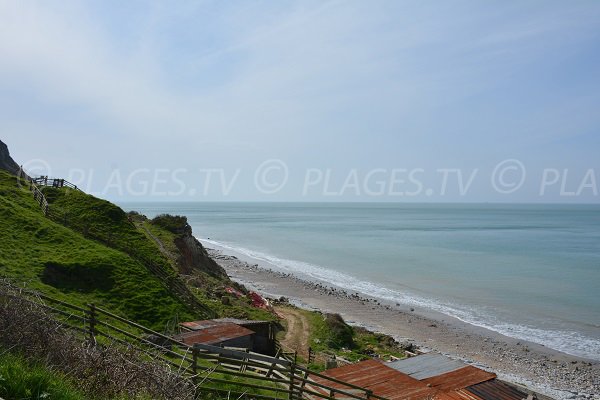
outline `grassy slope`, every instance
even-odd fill
[[[22,358],[18,356],[5,353],[0,353],[0,398],[11,399],[41,399],[64,400],[83,400],[87,397],[77,390],[75,384],[59,373],[52,371],[41,365],[32,365]]]
[[[181,320],[193,318],[186,306],[167,292],[158,280],[144,266],[141,262],[123,252],[86,238],[79,233],[45,218],[27,190],[18,188],[15,177],[0,170],[0,275],[6,276],[28,282],[28,286],[56,297],[80,304],[92,302],[115,311],[128,318],[157,329],[162,329],[166,323],[176,316]],[[69,191],[69,196],[74,199],[72,212],[82,221],[87,221],[94,226],[100,226],[112,219],[113,237],[140,251],[144,256],[159,262],[168,263],[157,254],[155,246],[142,234],[136,231],[134,225],[126,226],[126,219],[118,218],[120,214],[114,205],[79,192]]]
[[[104,242],[111,247],[124,252],[142,262],[148,262],[163,267],[175,275],[175,271],[169,261],[160,252],[156,244],[141,231],[135,225],[121,208],[105,200],[97,198],[80,191],[45,187],[43,191],[51,206],[51,210],[59,216],[58,221],[72,229]]]
[[[387,360],[391,356],[399,358],[403,358],[406,356],[399,344],[394,342],[392,338],[386,335],[369,331],[363,328],[357,327],[352,328],[353,344],[347,347],[341,346],[339,342],[335,341],[332,344],[332,339],[340,336],[334,332],[331,325],[327,323],[325,316],[318,312],[296,309],[305,315],[310,325],[310,345],[314,351],[323,353],[334,354],[350,361],[354,362],[370,358],[375,355]],[[318,369],[323,366],[312,366]]]
[[[200,271],[194,271],[194,275],[188,278],[188,282],[195,294],[203,303],[208,305],[211,309],[215,310],[220,317],[228,317],[246,319],[271,321],[278,319],[275,315],[264,310],[250,306],[250,301],[246,298],[238,298],[223,291],[224,283],[228,286],[232,286],[242,291],[245,290],[232,282],[224,282],[207,273]],[[143,232],[146,230],[162,243],[165,251],[170,255],[171,264],[176,265],[175,258],[171,256],[178,254],[178,250],[174,242],[177,235],[167,230],[161,228],[153,224],[151,220],[141,220],[136,222]],[[223,305],[221,299],[224,296],[229,297],[229,305]]]
[[[79,387],[78,382],[69,376],[45,365],[41,362],[32,362],[18,354],[8,352],[0,350],[0,397],[9,400],[13,399],[24,400],[36,400],[40,399],[53,400],[150,400],[150,396],[144,395],[134,397],[123,395],[116,397],[108,397],[97,392],[92,397],[87,393],[82,392]]]

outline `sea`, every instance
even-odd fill
[[[534,342],[574,355],[600,361],[600,205],[342,203],[267,203],[147,202],[121,204],[125,210],[136,210],[150,217],[165,213],[186,215],[195,235],[207,247],[215,246],[235,254],[241,254],[259,264],[304,278],[387,301],[449,315],[465,322],[515,338]]]

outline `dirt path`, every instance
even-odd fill
[[[284,338],[280,342],[284,347],[297,351],[302,357],[308,357],[308,353],[310,333],[310,324],[306,317],[301,311],[288,307],[276,307],[275,309],[277,313],[285,319],[287,323],[287,329]]]
[[[176,260],[176,256],[169,251],[161,240],[150,232],[146,227],[140,224],[141,225],[137,225],[137,227],[141,228],[149,238],[155,242],[159,248],[160,252],[164,255],[170,260],[174,262]]]

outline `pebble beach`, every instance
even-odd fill
[[[436,351],[495,373],[502,379],[526,386],[540,393],[558,399],[600,399],[600,362],[566,354],[534,343],[511,338],[486,329],[477,327],[439,313],[411,308],[404,305],[390,303],[322,284],[301,279],[291,274],[282,273],[216,249],[210,249],[209,254],[225,269],[232,279],[239,282],[269,298],[287,297],[291,303],[304,308],[325,312],[338,313],[350,324],[357,325],[392,336],[399,342],[411,342],[425,351]]]

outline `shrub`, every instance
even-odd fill
[[[61,324],[38,305],[18,297],[18,289],[12,289],[0,281],[0,347],[9,349],[14,353],[26,355],[28,363],[40,365],[46,369],[66,373],[77,385],[78,389],[85,393],[87,398],[95,399],[116,398],[194,399],[194,389],[192,384],[162,362],[153,360],[134,347],[111,343],[95,346],[76,337],[72,331],[65,330]],[[43,388],[50,384],[43,375],[40,379],[33,376]],[[13,397],[5,395],[9,398],[45,398],[43,397]]]
[[[167,214],[161,214],[152,219],[151,222],[153,224],[169,231],[176,234],[182,234],[189,230],[189,227],[186,216],[175,216]]]
[[[353,337],[354,335],[354,331],[352,327],[346,324],[342,317],[338,314],[325,314],[325,322],[330,332],[329,345],[330,347],[338,349],[344,347],[351,349],[354,345]]]

